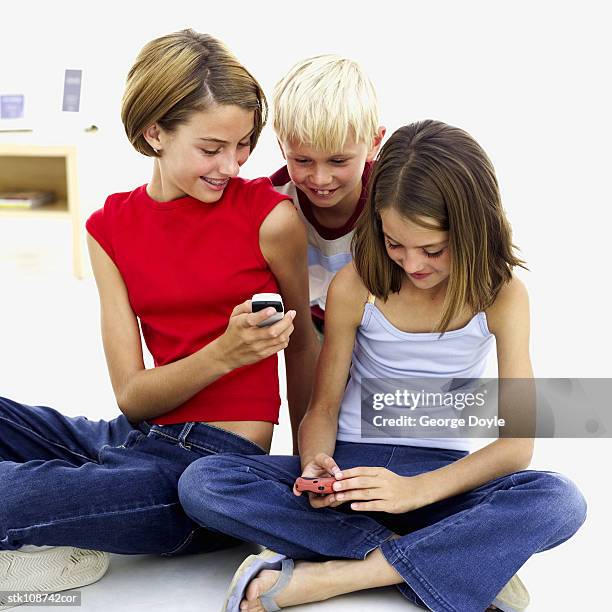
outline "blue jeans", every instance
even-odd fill
[[[266,453],[259,446],[242,437],[207,424],[191,422],[164,426],[141,423],[135,427],[122,415],[111,421],[90,421],[84,417],[67,417],[48,407],[28,406],[0,397],[0,549],[15,549],[23,545],[63,545],[126,554],[155,554],[172,555],[215,550],[236,544],[236,540],[226,535],[204,529],[189,518],[180,506],[177,489],[180,474],[195,460],[211,454],[230,452],[253,455]]]
[[[203,458],[193,463],[185,470],[179,482],[179,497],[187,514],[200,524],[242,539],[264,545],[290,557],[300,559],[346,558],[361,559],[377,547],[406,582],[398,586],[403,595],[412,602],[435,611],[472,612],[485,610],[508,581],[533,554],[558,545],[572,536],[586,519],[586,503],[578,488],[567,478],[554,472],[525,470],[499,478],[473,490],[403,514],[361,513],[352,510],[346,504],[337,508],[312,509],[306,495],[296,497],[292,492],[293,481],[300,473],[299,458],[290,456],[243,456],[229,454]],[[403,476],[411,476],[440,468],[465,456],[466,452],[405,446],[337,442],[334,457],[341,470],[359,466],[381,466]]]

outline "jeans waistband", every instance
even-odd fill
[[[152,424],[146,421],[138,423],[138,429],[147,434],[151,432],[188,449],[207,451],[217,453],[235,453],[249,455],[258,454],[268,454],[262,447],[240,435],[206,423],[196,422],[189,422],[166,425]]]

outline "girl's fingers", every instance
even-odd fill
[[[376,467],[357,467],[343,470],[343,480],[345,480],[348,478],[352,478],[361,476],[378,477],[380,468]]]
[[[335,496],[331,494],[320,497],[313,493],[310,493],[310,502],[312,507],[317,508],[322,508],[330,506],[336,501]]]
[[[381,500],[377,500],[375,501],[361,502],[357,502],[351,503],[351,509],[358,511],[387,511],[385,503]]]
[[[376,494],[373,489],[364,488],[362,489],[356,489],[343,492],[334,493],[337,500],[344,502],[352,500],[370,500],[378,496]]]
[[[260,311],[253,313],[249,313],[244,319],[244,327],[256,327],[260,323],[261,323],[271,316],[276,313],[276,309],[270,307]],[[268,333],[270,337],[274,337],[268,328]]]
[[[342,491],[355,490],[369,488],[377,488],[381,486],[381,482],[377,481],[372,477],[368,476],[360,476],[347,479],[345,476],[342,480],[333,483],[333,488],[335,492]],[[342,473],[346,475],[346,472]]]
[[[235,306],[230,316],[233,317],[242,314],[251,313],[251,301],[250,299],[236,306]]]
[[[319,453],[315,458],[315,462],[321,467],[325,469],[328,473],[336,476],[340,473],[340,469],[332,457],[323,453]]]

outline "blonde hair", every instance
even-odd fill
[[[441,317],[435,329],[443,334],[453,319],[467,307],[474,313],[484,310],[492,304],[502,286],[511,280],[513,266],[525,267],[525,263],[515,253],[511,230],[503,208],[493,165],[484,151],[472,137],[464,131],[438,121],[426,120],[399,128],[381,149],[370,181],[367,203],[357,223],[352,242],[352,249],[355,267],[368,290],[385,301],[389,294],[399,292],[406,272],[387,255],[380,215],[381,210],[393,208],[402,216],[423,227],[449,232],[450,275]]]
[[[378,129],[379,116],[377,96],[371,81],[357,62],[337,55],[321,55],[306,59],[294,65],[281,81],[276,86],[273,93],[274,129],[281,143],[289,140],[312,146],[322,151],[333,153],[341,151],[351,133],[356,141],[370,145]]]
[[[121,116],[128,138],[136,150],[145,155],[153,157],[158,155],[145,139],[143,133],[152,124],[157,123],[165,130],[171,132],[187,121],[194,112],[206,110],[215,105],[236,105],[243,109],[254,111],[254,129],[250,140],[251,150],[255,147],[267,117],[267,103],[262,89],[254,78],[225,46],[222,42],[207,34],[202,34],[187,29],[155,39],[144,46],[129,72],[122,103]]]

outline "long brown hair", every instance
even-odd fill
[[[492,163],[477,142],[463,130],[431,119],[400,127],[382,147],[369,183],[369,192],[365,208],[357,224],[352,243],[354,264],[368,291],[385,301],[391,292],[399,292],[406,272],[389,258],[385,247],[380,211],[392,207],[402,216],[421,226],[449,232],[450,274],[442,314],[435,330],[444,333],[453,319],[467,307],[475,313],[485,309],[493,303],[501,287],[511,279],[513,266],[525,267],[524,262],[514,254],[510,227],[502,207],[498,184]]]
[[[194,112],[205,110],[215,105],[236,105],[246,110],[254,110],[254,130],[250,139],[251,150],[254,148],[267,118],[267,102],[262,89],[256,80],[225,46],[222,42],[211,36],[187,29],[155,39],[143,47],[129,73],[123,98],[121,114],[127,136],[135,149],[147,156],[159,156],[143,137],[143,132],[155,122],[167,131],[172,132],[181,124],[186,122]]]

